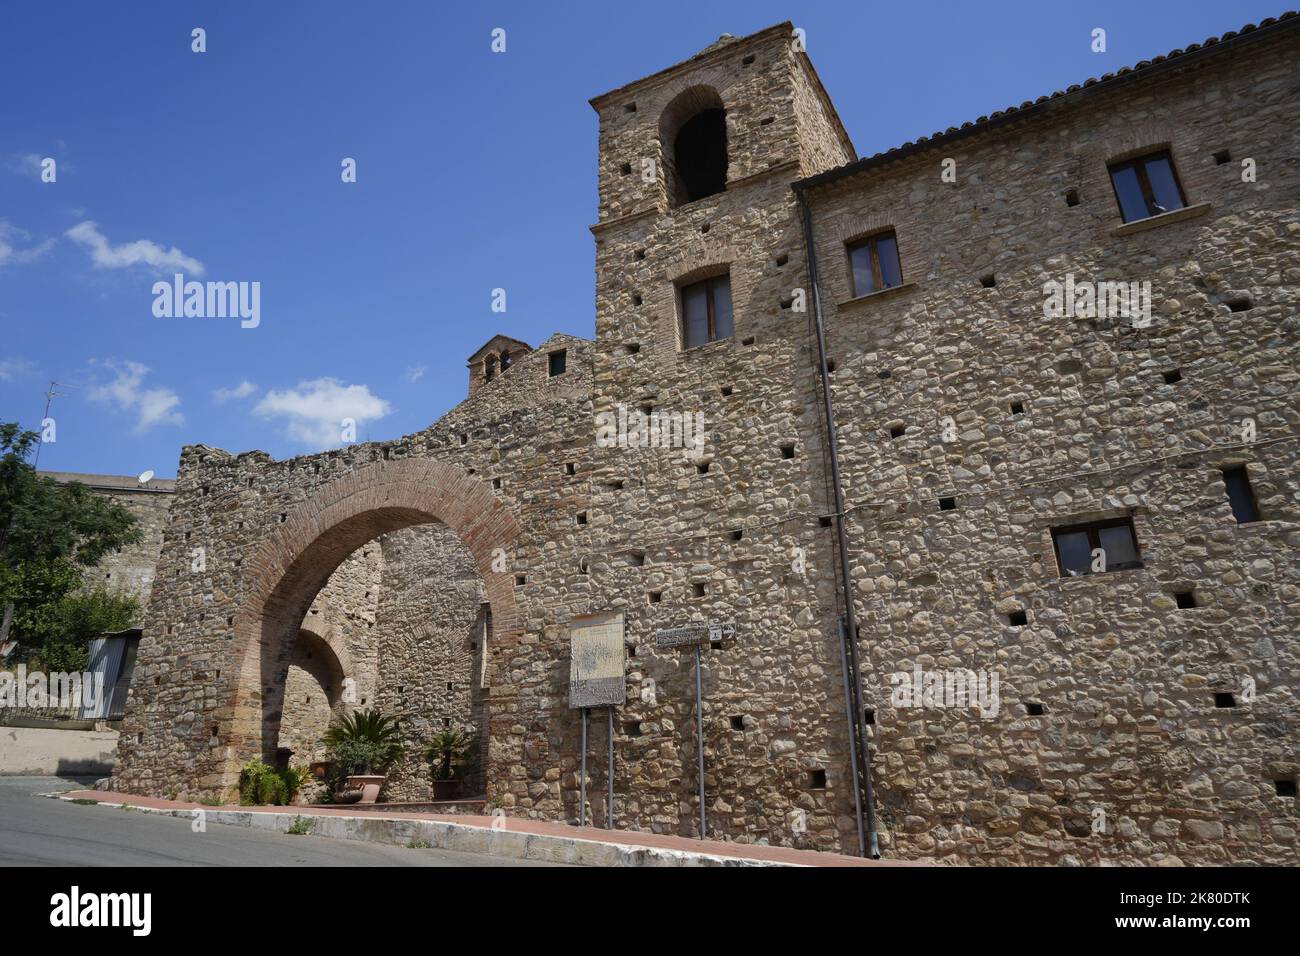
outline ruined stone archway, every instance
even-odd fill
[[[234,679],[228,706],[216,727],[221,749],[214,780],[221,789],[236,786],[241,766],[258,755],[266,759],[275,739],[268,734],[267,677],[284,641],[293,639],[313,598],[337,566],[358,547],[381,534],[420,524],[439,522],[454,532],[473,556],[492,608],[497,648],[510,645],[518,636],[520,623],[510,576],[496,559],[500,552],[507,552],[520,530],[514,516],[498,501],[488,485],[456,467],[437,462],[412,460],[399,462],[376,462],[330,483],[286,514],[247,562],[246,590],[234,625]]]
[[[288,659],[284,662],[281,712],[274,736],[277,761],[287,752],[292,755],[293,762],[300,765],[326,759],[321,739],[335,716],[346,711],[344,681],[354,672],[346,644],[332,645],[328,639],[305,626],[299,630],[290,647]],[[342,657],[348,660],[346,668]]]

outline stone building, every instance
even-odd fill
[[[997,863],[1296,863],[1297,525],[1296,421],[1297,175],[1293,136],[1297,17],[1286,15],[861,160],[788,22],[740,39],[726,36],[685,62],[592,99],[600,124],[595,340],[556,335],[536,349],[498,335],[470,358],[470,396],[424,432],[287,460],[185,447],[154,585],[114,785],[133,791],[228,795],[245,761],[274,750],[294,687],[278,681],[336,568],[380,537],[382,562],[405,569],[377,594],[376,618],[408,622],[377,638],[374,700],[432,731],[451,709],[481,727],[486,793],[510,814],[578,821],[582,722],[569,703],[569,633],[585,615],[615,613],[624,633],[626,702],[614,714],[615,824],[687,835],[699,832],[695,681],[690,653],[656,646],[660,631],[701,625],[705,812],[710,836],[912,858]],[[604,715],[596,712],[589,743],[589,821],[605,824]],[[414,765],[394,772],[393,793],[417,797],[425,783]],[[439,608],[419,633],[414,595],[437,589]],[[201,542],[206,570],[192,573],[186,553]]]
[[[96,494],[122,506],[136,519],[142,537],[137,543],[107,555],[94,567],[85,571],[85,584],[91,587],[99,586],[135,599],[143,609],[149,601],[158,559],[162,545],[167,515],[175,488],[174,480],[154,478],[142,483],[137,477],[94,474],[46,471],[41,475],[64,484],[74,482],[84,485]]]

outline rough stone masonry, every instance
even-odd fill
[[[881,851],[890,857],[1000,863],[1297,863],[1297,497],[1298,180],[1293,138],[1299,17],[1287,15],[860,160],[790,23],[715,43],[687,61],[593,99],[600,126],[595,341],[557,334],[537,348],[497,335],[470,359],[470,397],[419,434],[281,461],[197,445],[184,448],[149,605],[113,786],[139,793],[229,796],[245,761],[275,752],[286,707],[285,670],[312,628],[310,609],[335,570],[382,535],[382,562],[406,569],[367,599],[394,630],[334,639],[335,649],[372,662],[366,698],[419,715],[427,732],[452,710],[481,727],[485,792],[511,815],[577,821],[581,722],[568,705],[568,625],[585,614],[623,613],[628,701],[615,712],[615,825],[689,835],[698,827],[694,681],[688,654],[655,648],[655,631],[696,622],[725,626],[703,652],[705,786],[710,836],[856,852],[859,840],[848,725],[866,725]],[[1051,318],[1045,289],[1066,283],[1150,283],[1151,321],[1081,309]],[[657,413],[703,415],[703,453],[642,439],[595,441],[597,415],[625,422]],[[605,715],[592,720],[589,814],[603,825]],[[982,710],[950,693],[957,674],[997,687],[996,707]],[[419,634],[404,594],[440,592],[438,625]],[[853,694],[841,628],[852,610],[862,694]],[[1144,186],[1148,215],[1121,212],[1123,176]],[[423,794],[418,767],[394,775],[397,796]],[[432,524],[424,544],[398,536]]]

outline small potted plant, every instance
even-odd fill
[[[459,797],[463,782],[474,764],[472,753],[476,741],[468,732],[447,728],[435,734],[426,748],[425,755],[430,764],[435,800],[449,800]]]
[[[382,715],[378,710],[365,710],[345,715],[325,733],[323,742],[329,749],[335,773],[346,780],[340,802],[352,802],[345,797],[356,791],[360,792],[359,804],[372,804],[376,802],[386,777],[386,770],[403,755],[404,751],[399,718]]]

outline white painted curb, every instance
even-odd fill
[[[311,822],[310,836],[402,846],[422,840],[434,848],[514,859],[553,862],[584,866],[628,867],[784,867],[801,865],[678,850],[610,843],[573,837],[512,831],[508,826],[498,829],[444,821],[353,815],[323,815],[306,812],[264,812],[202,807],[205,822],[286,833],[297,817]],[[197,810],[152,808],[130,806],[132,810],[187,819],[194,819]],[[130,805],[96,800],[97,805],[113,808]],[[77,799],[61,793],[44,794],[67,801]]]

